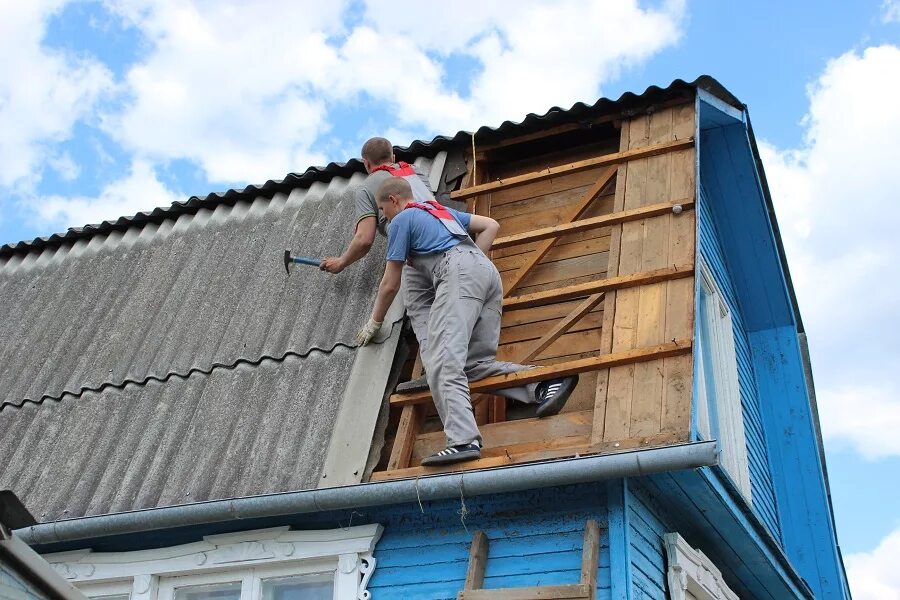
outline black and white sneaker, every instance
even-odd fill
[[[544,417],[557,414],[564,406],[567,400],[578,383],[578,374],[558,379],[547,380],[539,383],[536,389],[535,394],[539,404],[536,413],[536,417]]]
[[[481,450],[479,444],[474,443],[465,444],[454,446],[450,446],[432,455],[425,458],[421,461],[421,466],[432,466],[447,465],[465,461],[479,459],[481,456]]]
[[[405,382],[399,383],[394,390],[398,393],[403,393],[423,391],[429,388],[425,375],[421,377]]]

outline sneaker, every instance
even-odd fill
[[[465,444],[454,446],[449,446],[443,450],[425,458],[421,462],[421,466],[432,466],[447,465],[465,461],[479,459],[481,456],[481,450],[479,444],[474,443]]]
[[[539,404],[536,413],[536,417],[544,417],[557,414],[564,406],[567,400],[578,383],[578,374],[558,379],[547,380],[539,383],[536,389],[535,394]]]
[[[395,391],[398,393],[403,393],[423,391],[429,388],[426,378],[423,376],[416,379],[401,383],[396,386]]]

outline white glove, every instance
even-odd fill
[[[370,318],[366,324],[361,328],[357,335],[357,345],[362,346],[367,345],[374,337],[380,329],[382,325],[382,322],[378,322],[371,318]]]

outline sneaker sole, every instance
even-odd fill
[[[452,464],[481,458],[481,452],[478,450],[468,450],[445,456],[431,456],[424,458],[421,462],[421,466],[439,466]]]
[[[546,402],[538,407],[535,414],[539,418],[550,416],[558,414],[565,404],[577,385],[579,376],[575,376],[568,378],[561,385],[561,389],[554,398]]]

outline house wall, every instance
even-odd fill
[[[423,503],[423,513],[417,505],[406,505],[369,513],[366,518],[382,523],[386,529],[375,550],[377,566],[369,587],[375,599],[454,599],[464,584],[472,538],[476,530],[482,530],[490,540],[485,574],[484,589],[579,583],[585,521],[596,519],[601,527],[601,535],[598,571],[598,599],[610,598],[610,562],[605,487],[599,485],[553,488],[499,496],[464,499],[465,517],[463,521],[463,503],[459,500]]]
[[[729,260],[720,241],[720,235],[713,218],[716,199],[709,196],[703,184],[701,167],[701,182],[699,189],[697,210],[699,254],[711,273],[730,311],[733,327],[737,365],[751,484],[753,508],[775,538],[780,540],[780,533],[775,496],[771,474],[769,456],[760,407],[756,373],[754,369],[748,334],[744,325],[743,308],[729,268]]]
[[[6,564],[0,561],[0,598],[7,600],[42,600],[48,597],[22,579]]]

